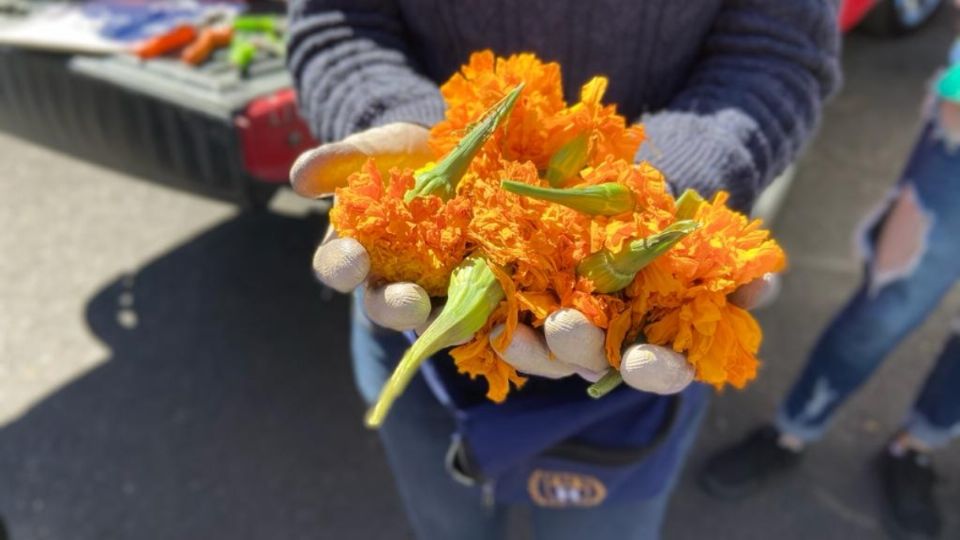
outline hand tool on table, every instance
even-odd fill
[[[190,24],[181,24],[165,32],[141,42],[134,46],[133,53],[141,59],[148,59],[158,57],[184,47],[197,39],[197,30],[195,26]]]
[[[216,49],[230,45],[233,37],[233,30],[231,26],[225,25],[206,28],[202,30],[196,40],[190,43],[182,52],[180,56],[181,60],[186,63],[195,66],[200,64],[207,60]]]
[[[213,11],[197,22],[179,24],[164,32],[143,41],[134,46],[133,52],[142,59],[147,59],[171,53],[182,48],[181,60],[191,65],[197,65],[206,60],[215,49],[229,45],[232,37],[232,26],[224,21],[229,18],[230,14],[222,11]]]

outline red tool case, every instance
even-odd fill
[[[297,110],[295,92],[290,88],[285,88],[264,96],[256,97],[239,113],[235,116],[234,122],[240,135],[241,153],[245,170],[255,178],[265,182],[285,183],[289,177],[289,170],[293,161],[301,151],[316,144]]]

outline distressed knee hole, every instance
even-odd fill
[[[934,217],[924,209],[913,184],[908,182],[902,186],[889,203],[885,213],[875,213],[867,225],[862,228],[861,246],[870,268],[870,291],[874,293],[891,283],[909,276],[917,267],[927,248],[927,239]]]

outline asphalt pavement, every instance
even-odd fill
[[[0,134],[0,337],[0,514],[6,518],[13,540],[191,539],[393,539],[406,537],[406,525],[376,436],[361,427],[362,408],[349,373],[347,298],[326,293],[312,279],[308,260],[325,222],[322,215],[285,199],[270,213],[243,213],[229,205],[173,191]],[[734,503],[712,500],[697,489],[692,475],[709,452],[738,438],[755,423],[769,419],[821,328],[857,285],[861,267],[852,250],[851,234],[861,216],[880,201],[898,175],[917,130],[926,81],[943,58],[951,35],[951,21],[944,15],[918,34],[895,40],[850,35],[844,55],[846,89],[828,106],[822,131],[807,151],[774,230],[792,259],[779,302],[758,315],[766,331],[761,377],[748,391],[728,391],[717,397],[672,503],[666,529],[667,539],[837,539],[884,538],[871,459],[903,418],[960,305],[960,291],[955,290],[925,325],[900,346],[864,389],[844,407],[828,437],[810,451],[799,471],[754,497]],[[960,538],[960,449],[955,445],[936,457],[945,482],[939,490],[949,514],[946,538]],[[512,535],[523,538],[526,529],[518,519]]]

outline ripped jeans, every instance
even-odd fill
[[[865,235],[868,260],[863,284],[820,337],[800,378],[795,383],[778,414],[776,427],[807,442],[821,437],[838,407],[866,380],[900,341],[925,320],[960,277],[960,151],[944,136],[943,127],[934,115],[922,132],[897,188],[898,196],[878,222]],[[942,447],[960,432],[960,324],[958,320],[933,369],[929,374],[904,427],[907,432],[932,448]],[[894,224],[905,223],[914,234],[906,236],[885,226]],[[891,234],[896,240],[881,245]]]

